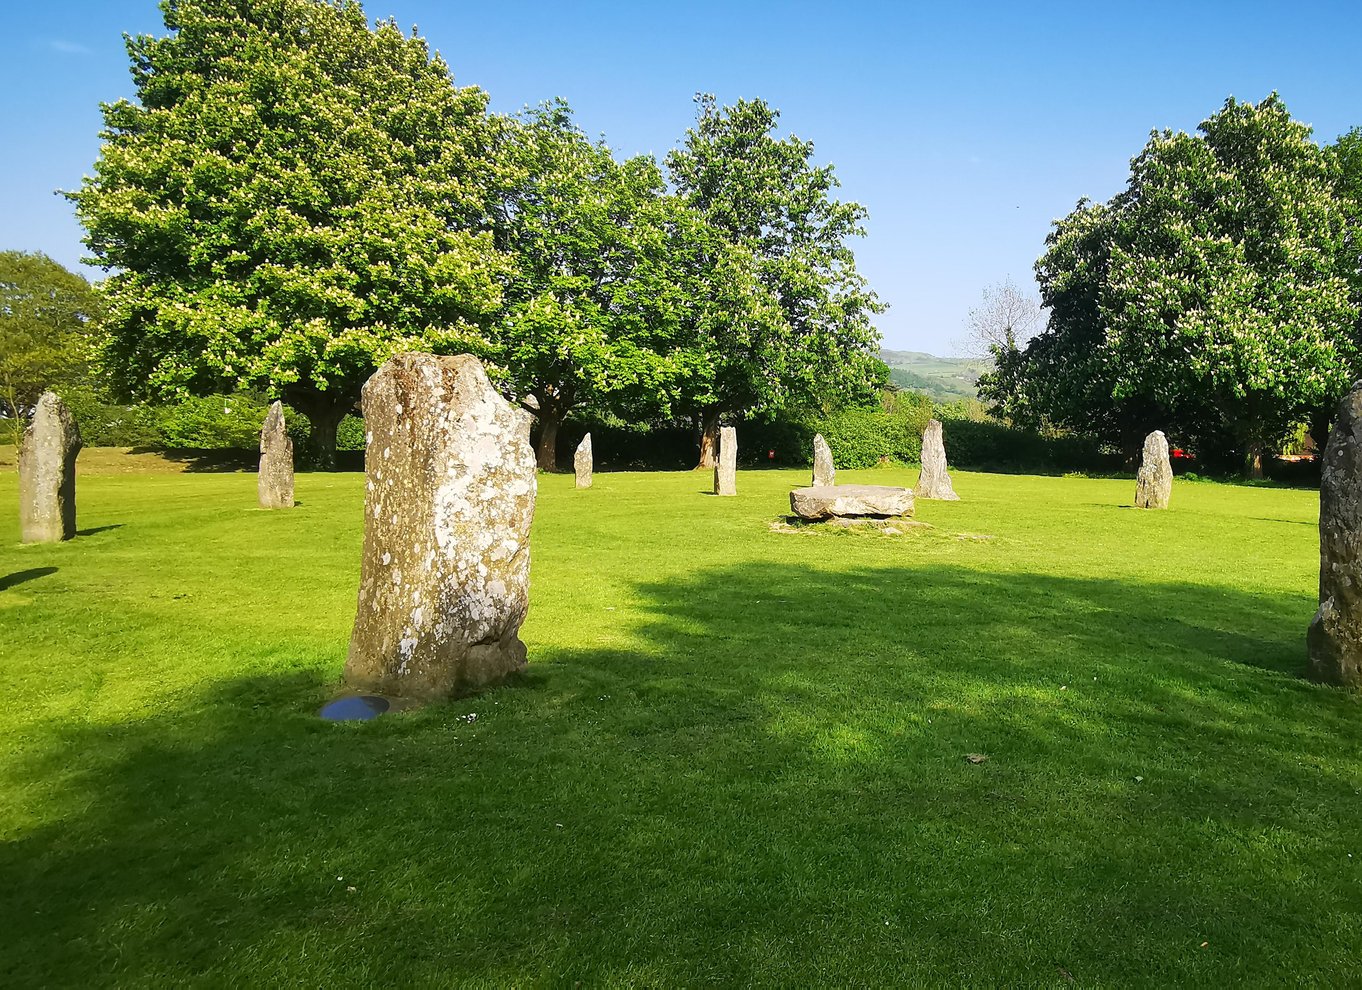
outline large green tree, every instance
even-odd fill
[[[1198,134],[1156,132],[1132,163],[1128,187],[1107,204],[1084,203],[1055,225],[1036,269],[1043,300],[1051,312],[1047,330],[1023,350],[1004,355],[981,391],[1006,407],[1125,443],[1155,427],[1174,432],[1206,449],[1233,447],[1253,473],[1294,424],[1319,416],[1337,402],[1359,366],[1355,272],[1346,261],[1350,222],[1338,196],[1338,167],[1274,94],[1256,105],[1231,100],[1199,126]]]
[[[103,305],[97,290],[80,275],[72,272],[40,252],[4,251],[0,253],[0,396],[17,444],[22,434],[24,410],[32,406],[46,388],[83,382],[89,376]]]
[[[678,199],[667,194],[662,174],[653,158],[642,156],[618,163],[605,145],[591,142],[573,122],[567,106],[558,101],[509,121],[511,136],[504,149],[518,176],[505,196],[505,248],[515,260],[515,274],[508,284],[506,313],[491,335],[510,391],[539,418],[538,464],[542,469],[554,469],[558,427],[571,412],[584,407],[634,416],[668,416],[696,374],[701,359],[695,348],[692,289],[701,262],[695,245],[705,229]]]
[[[498,311],[506,260],[494,247],[490,226],[497,127],[488,117],[482,90],[454,87],[446,63],[390,21],[371,26],[355,0],[164,0],[165,36],[128,38],[136,98],[103,105],[105,125],[100,159],[74,200],[96,262],[109,270],[106,368],[124,393],[154,399],[255,387],[279,395],[309,416],[323,458],[334,448],[336,425],[357,401],[359,388],[379,363],[401,349],[482,350],[486,326]]]
[[[780,114],[761,100],[741,100],[732,107],[720,107],[712,95],[699,95],[696,124],[666,160],[672,180],[685,202],[740,252],[724,261],[725,271],[750,270],[748,303],[722,318],[734,295],[734,285],[716,277],[703,287],[705,374],[696,381],[690,402],[702,420],[700,467],[712,466],[720,417],[781,409],[798,404],[835,404],[872,393],[886,373],[877,356],[879,337],[871,318],[884,308],[856,268],[850,241],[864,234],[865,209],[857,203],[837,201],[832,194],[839,185],[831,165],[814,165],[812,142],[774,135]]]

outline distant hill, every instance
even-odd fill
[[[890,369],[891,380],[901,388],[923,393],[938,401],[944,402],[964,398],[977,398],[977,381],[979,376],[991,368],[991,362],[986,359],[962,358],[943,358],[922,352],[881,349],[880,357]]]

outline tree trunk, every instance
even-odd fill
[[[546,471],[557,471],[556,450],[558,431],[565,414],[555,408],[541,403],[539,417],[540,433],[536,455],[538,469]]]
[[[346,414],[346,408],[324,407],[313,415],[309,415],[310,428],[310,444],[313,449],[316,468],[326,471],[336,471],[336,458],[337,436],[339,424]]]
[[[1315,445],[1315,455],[1318,460],[1322,460],[1326,448],[1330,430],[1332,411],[1325,409],[1314,411],[1309,422],[1309,434]]]
[[[331,471],[336,470],[336,452],[338,427],[341,421],[354,406],[353,400],[326,393],[307,395],[290,395],[286,393],[283,400],[306,416],[309,422],[309,448],[314,467],[320,470]]]
[[[720,411],[716,408],[703,411],[701,421],[700,452],[696,470],[713,470],[717,462],[717,457],[720,415]]]
[[[1262,480],[1265,476],[1261,446],[1251,444],[1245,457],[1245,468],[1247,476],[1250,480]]]

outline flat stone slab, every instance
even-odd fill
[[[805,520],[820,520],[853,517],[897,517],[913,515],[914,497],[910,489],[900,487],[860,485],[839,485],[835,486],[814,486],[795,489],[790,492],[791,510]]]

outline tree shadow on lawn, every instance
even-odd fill
[[[1188,585],[1146,585],[924,566],[841,572],[766,563],[700,573],[686,581],[644,586],[635,649],[538,649],[523,683],[473,699],[356,724],[324,724],[313,714],[333,686],[308,673],[239,679],[144,720],[62,725],[53,742],[22,748],[13,776],[44,823],[12,828],[0,854],[7,895],[0,912],[11,949],[0,961],[1,983],[214,981],[258,973],[265,982],[518,983],[1030,983],[1055,981],[1061,967],[1080,981],[1125,982],[1358,981],[1359,868],[1362,737],[1358,697],[1296,680],[1310,600]]]
[[[0,577],[0,591],[4,591],[30,580],[48,576],[57,572],[58,568],[51,566],[45,566],[13,572]]]

